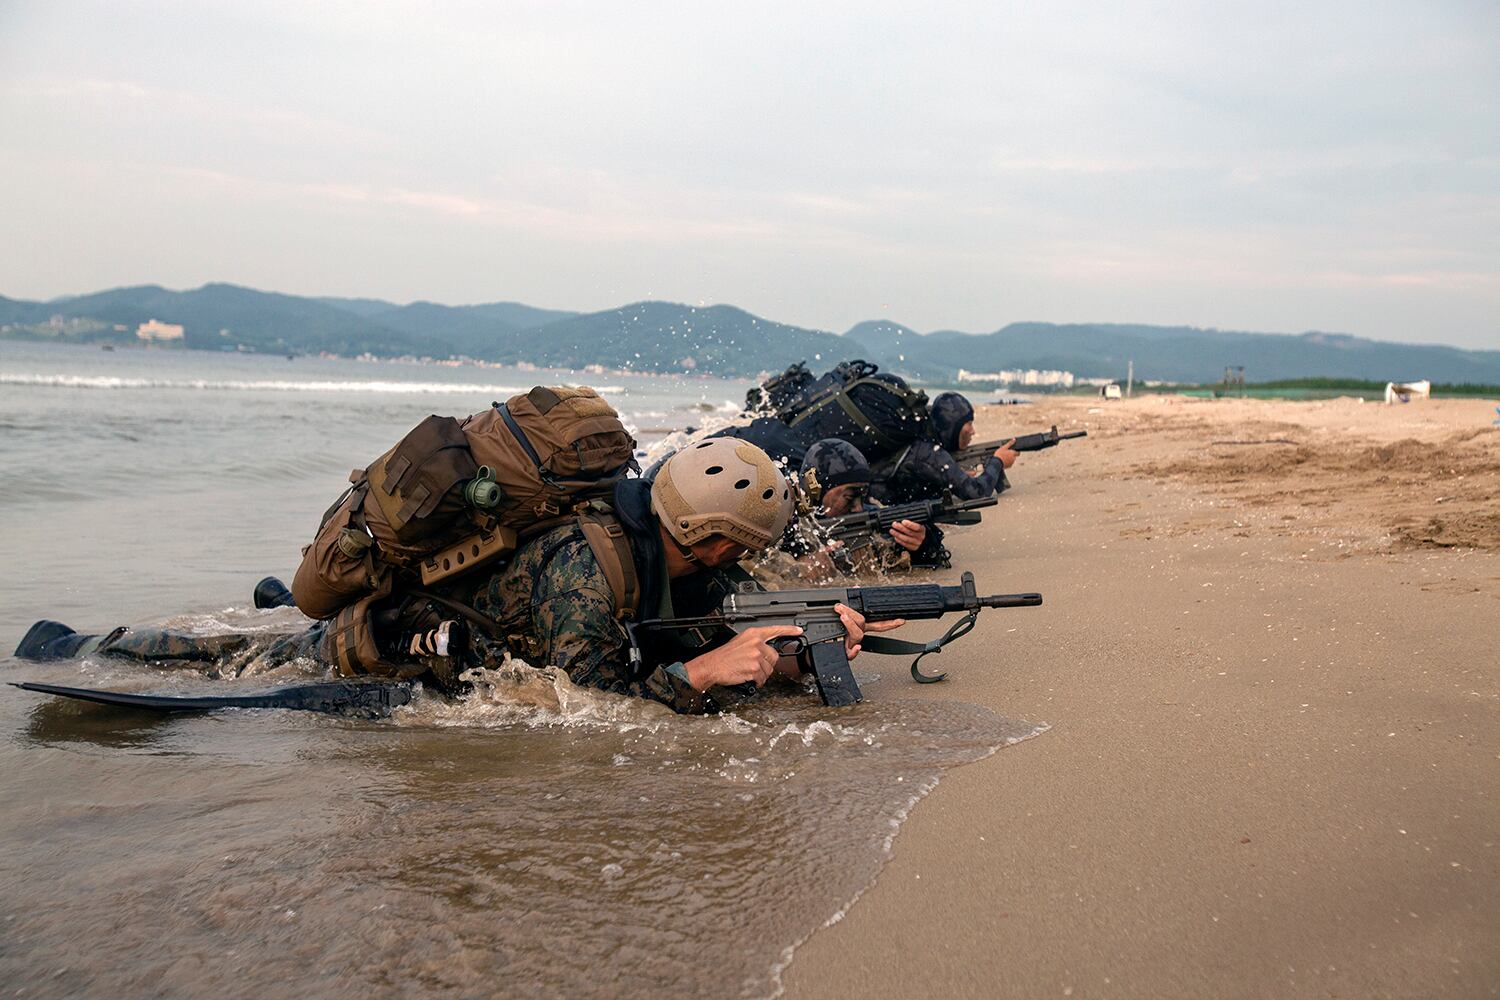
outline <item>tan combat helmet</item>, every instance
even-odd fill
[[[765,451],[754,445],[734,438],[714,438],[688,446],[667,460],[655,477],[651,491],[651,508],[679,546],[688,547],[714,535],[723,535],[755,551],[766,548],[781,536],[791,518],[792,504],[788,482]]]

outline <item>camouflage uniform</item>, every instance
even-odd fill
[[[973,419],[973,408],[966,398],[956,393],[945,393],[938,396],[931,405],[931,425],[937,440],[918,440],[883,465],[871,493],[883,503],[894,504],[953,495],[961,499],[977,499],[1004,492],[1009,486],[1003,463],[993,456],[989,457],[978,475],[969,477],[953,458],[951,452],[958,449],[958,438],[963,426]]]
[[[575,524],[553,529],[525,544],[507,565],[479,587],[470,602],[482,615],[493,620],[508,652],[536,666],[556,666],[566,671],[573,682],[611,692],[658,701],[683,714],[717,711],[715,699],[691,687],[680,665],[733,637],[731,629],[672,631],[643,628],[636,630],[642,660],[632,663],[629,635],[617,616],[614,594],[581,529]],[[656,520],[647,507],[649,489],[642,480],[627,480],[617,488],[615,510],[630,539],[642,592],[639,619],[704,616],[718,611],[724,597],[750,578],[736,567],[724,570],[705,569],[674,580],[667,577]]]
[[[256,632],[198,635],[157,628],[118,628],[105,635],[84,635],[58,625],[62,633],[46,643],[44,648],[16,654],[36,659],[53,659],[100,655],[120,656],[155,664],[185,663],[210,665],[210,674],[222,677],[234,677],[253,667],[258,670],[270,669],[298,658],[318,659],[318,649],[325,623],[320,622],[300,631],[291,633]]]

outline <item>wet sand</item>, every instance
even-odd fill
[[[878,882],[843,919],[803,944],[784,978],[787,997],[1471,997],[1500,995],[1500,439],[1492,400],[1411,403],[1213,401],[1148,396],[1106,405],[1083,398],[981,411],[980,436],[1058,425],[1090,430],[1090,438],[1022,459],[999,510],[951,546],[987,591],[1042,590],[1045,608],[988,614],[972,639],[943,654],[949,682],[917,689],[896,669],[865,685],[868,697],[957,698],[1053,726],[1048,735],[950,774],[904,825]]]

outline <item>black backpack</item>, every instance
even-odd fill
[[[795,477],[800,471],[805,453],[810,443],[785,423],[773,416],[762,416],[755,419],[748,425],[727,428],[708,437],[730,437],[747,441],[761,448],[780,466],[789,478]]]
[[[802,361],[788,367],[782,374],[773,376],[746,393],[746,412],[753,416],[777,416],[814,381],[814,377]]]
[[[795,366],[766,385],[768,398],[771,384],[794,375],[797,368],[810,377],[792,391],[783,393],[784,401],[775,414],[793,430],[801,441],[811,443],[824,438],[839,438],[857,446],[871,464],[895,453],[925,433],[930,424],[927,394],[910,388],[901,377],[879,371],[878,366],[861,360],[843,362],[819,378],[812,379],[803,365]]]

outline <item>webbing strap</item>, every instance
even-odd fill
[[[974,628],[978,614],[978,609],[972,609],[951,627],[940,638],[923,643],[913,642],[877,635],[868,635],[863,638],[860,645],[862,650],[882,655],[902,655],[917,654],[919,661],[922,656],[939,651],[949,643],[967,634]]]
[[[631,549],[624,528],[613,515],[591,510],[579,512],[578,520],[581,530],[609,584],[617,603],[616,614],[617,619],[631,619],[637,617],[641,596],[641,586]]]
[[[355,676],[362,672],[360,660],[357,651],[357,631],[361,627],[364,609],[359,603],[344,607],[331,623],[326,634],[328,646],[326,657],[342,676]]]
[[[865,635],[860,644],[861,650],[882,655],[917,655],[935,651],[941,648],[941,640],[924,643],[914,642],[876,635]]]
[[[890,478],[895,476],[911,453],[912,445],[908,444],[899,453],[886,474],[886,478]]]
[[[835,398],[841,409],[879,445],[884,449],[892,449],[900,447],[900,442],[892,438],[877,427],[860,411],[846,391],[841,390]]]
[[[411,596],[427,601],[456,613],[465,619],[477,629],[491,638],[501,638],[496,631],[496,623],[471,606],[450,598],[427,591],[413,588],[408,592]]]

